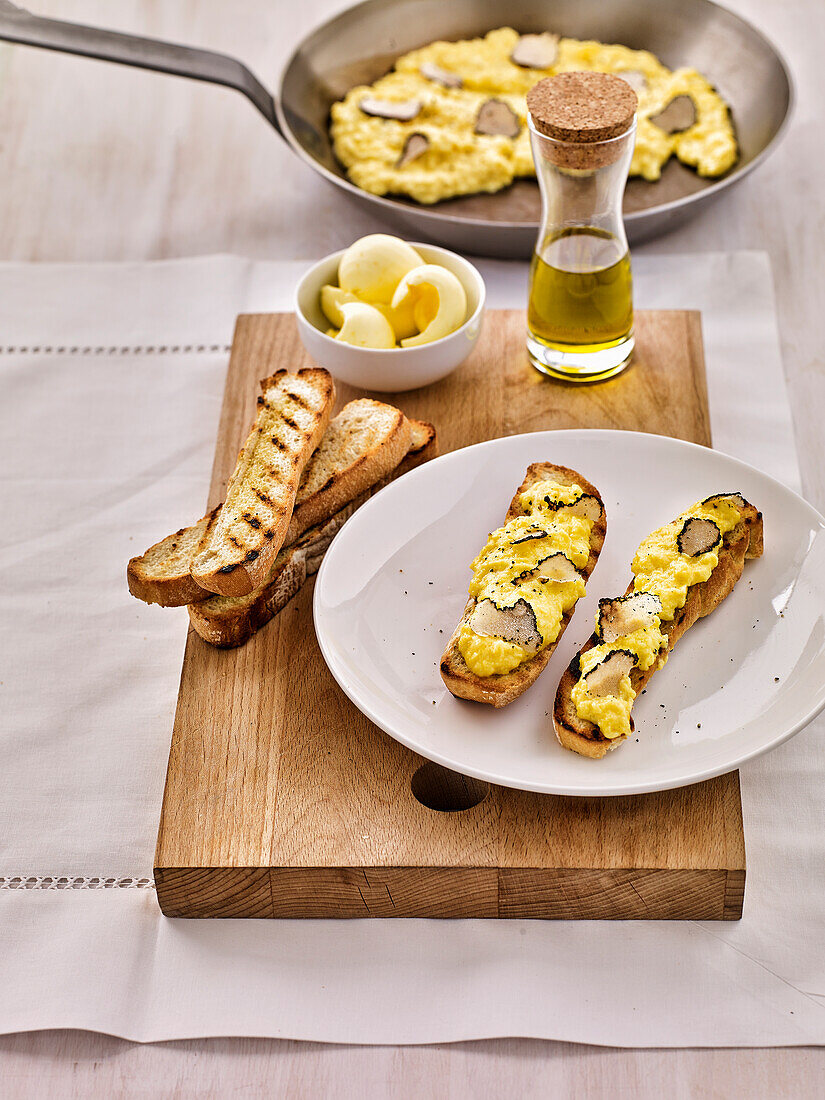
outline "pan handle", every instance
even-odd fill
[[[128,34],[33,15],[8,0],[0,0],[0,40],[64,52],[162,72],[231,87],[243,93],[275,129],[283,136],[277,117],[273,97],[244,64],[225,54]]]

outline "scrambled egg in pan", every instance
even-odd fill
[[[526,114],[525,94],[539,80],[563,71],[595,70],[625,76],[639,95],[637,136],[630,174],[655,182],[672,154],[707,178],[721,175],[737,161],[738,149],[728,107],[707,80],[694,69],[668,70],[653,54],[621,46],[549,36],[528,36],[553,42],[554,61],[546,68],[519,65],[510,58],[522,38],[514,29],[500,28],[479,39],[454,42],[439,41],[398,58],[394,70],[369,86],[357,86],[331,108],[331,132],[334,151],[356,185],[373,194],[401,193],[427,205],[456,195],[500,191],[518,177],[534,176]],[[504,105],[494,108],[503,116],[502,133],[477,133],[479,110],[492,100]],[[673,102],[682,109],[669,119],[663,113]]]

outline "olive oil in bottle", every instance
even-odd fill
[[[530,274],[526,342],[531,364],[544,374],[574,382],[595,382],[613,377],[628,366],[634,347],[631,262],[622,215],[622,198],[635,142],[637,97],[631,86],[617,75],[589,72],[566,72],[538,81],[527,94],[528,122],[532,152],[542,198],[542,216]]]
[[[542,345],[560,352],[591,353],[613,348],[625,341],[631,333],[633,320],[631,267],[626,243],[603,230],[588,226],[564,229],[551,238],[533,258],[531,269],[528,314],[529,335]]]

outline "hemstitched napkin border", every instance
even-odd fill
[[[31,876],[29,877],[15,876],[13,877],[0,877],[0,890],[67,890],[90,889],[155,889],[154,880],[147,878],[111,878],[80,876],[74,877]]]

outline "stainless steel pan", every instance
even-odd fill
[[[468,196],[424,207],[402,198],[372,196],[351,184],[333,156],[327,132],[329,106],[356,83],[369,82],[386,72],[398,55],[434,40],[475,37],[505,23],[527,33],[548,30],[579,38],[591,38],[652,50],[668,67],[693,66],[707,76],[731,105],[741,150],[740,162],[720,181],[703,180],[673,159],[657,184],[631,179],[626,190],[625,209],[628,236],[635,242],[668,230],[691,216],[758,165],[776,143],[787,122],[794,94],[788,69],[774,46],[750,24],[709,0],[509,0],[505,6],[497,0],[366,0],[323,24],[304,39],[285,66],[275,99],[244,64],[223,54],[34,16],[5,0],[0,0],[0,39],[103,59],[230,86],[244,93],[307,165],[402,230],[469,252],[502,257],[528,257],[535,241],[539,211],[538,189],[532,181],[519,181],[499,194]]]

